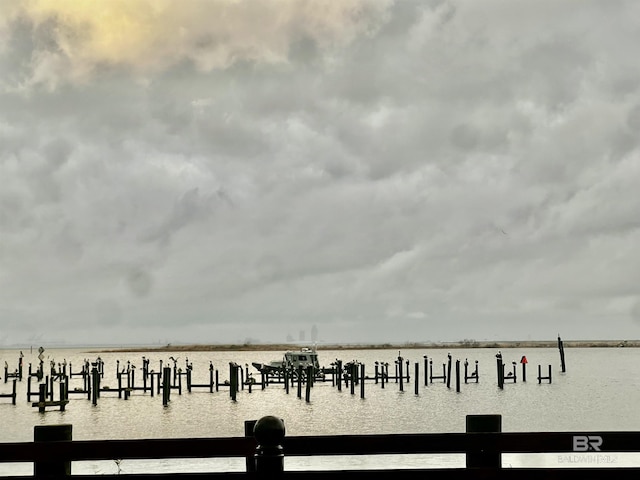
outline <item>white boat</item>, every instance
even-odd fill
[[[299,372],[300,366],[305,373],[308,367],[313,367],[314,375],[320,371],[320,367],[318,359],[318,354],[315,348],[302,347],[301,349],[288,351],[284,353],[282,360],[274,361],[267,363],[251,362],[254,367],[262,372],[269,373],[275,373],[287,371]]]

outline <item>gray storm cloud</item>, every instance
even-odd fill
[[[0,311],[4,343],[18,342],[37,331],[47,338],[72,341],[61,326],[90,324],[108,341],[205,341],[256,338],[275,342],[314,323],[325,340],[368,341],[553,337],[563,325],[563,338],[637,336],[638,319],[640,175],[640,73],[634,48],[640,41],[636,23],[640,10],[634,2],[575,2],[509,0],[467,1],[136,1],[42,1],[0,2]]]

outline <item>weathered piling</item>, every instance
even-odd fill
[[[502,355],[499,351],[497,355],[496,353],[497,375],[498,387],[501,389],[505,388],[504,387],[504,365],[502,359]]]
[[[306,381],[305,396],[305,400],[306,402],[310,402],[310,398],[311,388],[313,386],[314,370],[313,372],[314,368],[312,365],[308,365],[306,371]]]
[[[558,346],[560,355],[561,365],[561,372],[564,373],[566,372],[565,358],[564,351],[563,341],[562,341],[560,336],[558,334]]]
[[[87,399],[89,400],[92,398],[90,397],[91,391],[91,383],[92,379],[89,367],[89,365],[87,362],[86,368],[86,372],[84,372],[83,379],[83,386],[88,396]]]
[[[59,390],[60,406],[60,410],[64,412],[67,402],[68,404],[68,376],[67,378],[66,376],[64,381],[59,382]]]
[[[399,390],[402,391],[404,390],[403,385],[403,357],[399,356],[396,363],[397,368],[396,372],[397,372],[396,382],[397,382],[399,377]]]
[[[17,379],[22,381],[22,363],[23,355],[21,351],[20,356],[18,360],[18,368],[11,372],[9,370],[9,366],[7,361],[5,361],[4,368],[4,383],[8,383],[9,379]]]
[[[75,377],[82,377],[84,381],[90,374],[89,363],[89,361],[85,359],[80,370],[80,371],[74,373],[73,371],[73,367],[71,362],[69,362],[69,375],[68,373],[69,378],[73,379]]]
[[[521,358],[520,362],[522,366],[522,381],[525,382],[526,382],[526,368],[528,361],[526,357],[526,356],[523,355]]]
[[[40,413],[44,413],[46,409],[45,408],[47,400],[47,383],[42,383],[40,384],[39,385],[39,399],[36,405],[34,405],[38,407]]]
[[[12,405],[16,405],[16,383],[17,379],[15,377],[12,382],[12,393],[6,393],[0,394],[0,398],[11,398]]]
[[[443,383],[446,383],[447,376],[446,371],[446,363],[442,363],[443,370],[443,374],[441,375],[434,375],[433,372],[433,361],[431,358],[429,361],[429,370],[430,368],[429,379],[432,384],[434,379],[435,380],[443,380]]]
[[[122,396],[122,377],[124,373],[118,370],[117,371],[117,381],[118,385],[117,390],[118,394],[118,398],[121,398]]]
[[[512,363],[512,371],[508,372],[506,376],[504,374],[504,369],[505,365],[503,363],[503,383],[506,382],[516,383],[517,382],[517,378],[516,363],[514,360]]]
[[[456,392],[460,394],[460,361],[461,360],[457,359],[455,364],[456,382]]]
[[[247,384],[249,393],[253,392],[252,391],[252,387],[255,382],[255,379],[250,375],[252,374],[247,372],[246,383]]]
[[[357,383],[357,366],[358,364],[354,361],[355,362],[350,362],[348,372],[348,377],[350,391],[351,395],[355,395],[355,386]]]
[[[542,384],[542,380],[548,380],[549,385],[550,384],[552,383],[552,366],[548,364],[548,375],[543,377],[542,372],[541,365],[538,365],[538,384]]]
[[[265,369],[261,369],[260,372],[260,379],[261,389],[264,390],[268,384],[269,378],[269,377],[266,372]]]
[[[450,388],[451,382],[451,375],[452,361],[452,357],[450,353],[448,353],[447,358],[448,356],[447,363],[447,373],[446,384],[447,388]]]
[[[149,359],[148,359],[144,356],[142,356],[142,372],[143,388],[143,392],[145,392],[149,389],[152,393],[153,387],[148,388],[149,370]]]
[[[427,355],[425,355],[423,356],[424,362],[424,386],[427,387],[428,387],[429,380],[428,377],[428,359]],[[417,384],[417,380],[416,378],[416,382]]]
[[[92,403],[94,406],[97,405],[97,401],[100,395],[100,380],[101,378],[97,363],[92,363],[92,386],[91,391],[92,399]]]
[[[230,397],[232,401],[237,401],[238,381],[238,375],[239,377],[238,371],[239,365],[234,362],[230,362],[229,365],[230,368],[229,373],[229,377]]]
[[[29,365],[28,374],[29,378],[35,377],[38,381],[40,381],[44,378],[43,361],[40,361],[39,364],[38,368],[35,373],[32,370],[32,365],[30,362]]]
[[[162,402],[163,406],[167,406],[170,400],[171,382],[171,367],[163,367],[162,384]]]
[[[162,373],[162,369],[156,373],[153,369],[148,371],[150,396],[153,397],[157,394],[160,395],[162,387],[161,384]]]
[[[44,413],[47,407],[59,407],[60,411],[64,411],[65,407],[68,402],[68,387],[66,382],[61,381],[59,387],[59,400],[53,400],[53,392],[49,392],[49,382],[39,383],[38,402],[32,402],[32,407],[37,407],[39,412],[40,413]],[[50,400],[47,400],[48,396]]]
[[[419,390],[419,363],[415,361],[414,368],[414,390],[415,396],[419,394],[418,388]]]
[[[288,369],[285,369],[283,373],[283,380],[285,392],[287,394],[289,394],[290,390],[289,375]]]
[[[22,381],[23,371],[23,361],[24,355],[22,351],[20,351],[18,369],[18,375],[19,373],[18,380],[21,381]]]
[[[9,379],[17,379],[22,382],[22,375],[23,355],[21,351],[18,361],[18,367],[13,371],[9,371],[9,366],[7,361],[5,361],[4,366],[4,383],[8,383]]]
[[[360,364],[360,376],[361,380],[360,385],[360,396],[363,400],[365,397],[365,364],[363,363],[364,364]]]
[[[206,388],[210,391],[208,392],[213,394],[215,385],[214,378],[214,367],[212,362],[210,360],[209,365],[209,382],[202,384],[193,383],[193,365],[189,364],[186,370],[187,391],[191,393],[194,388]]]
[[[469,364],[467,359],[465,359],[464,366],[464,381],[466,385],[470,379],[475,379],[475,383],[478,383],[479,379],[478,366],[478,362],[479,361],[475,360],[475,368],[474,372],[468,373],[468,368]]]
[[[394,378],[396,383],[400,382],[399,381],[399,371],[398,360],[395,360],[394,363],[395,367],[395,371]],[[399,356],[398,358],[400,358]]]

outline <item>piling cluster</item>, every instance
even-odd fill
[[[510,371],[506,371],[506,366],[503,360],[502,354],[500,351],[496,354],[497,372],[497,382],[500,389],[504,388],[505,383],[517,383],[517,362],[512,360],[512,368]],[[552,367],[549,363],[547,367],[547,374],[543,376],[542,365],[538,365],[538,373],[537,378],[538,384],[545,383],[552,383]],[[566,371],[565,358],[563,342],[560,336],[558,336],[558,347],[560,355],[561,366],[561,370],[564,374]],[[523,382],[527,382],[526,371],[528,361],[526,356],[522,356],[519,363],[521,364],[521,378]]]
[[[478,383],[480,379],[478,360],[473,361],[454,359],[449,352],[444,362],[434,362],[434,358],[423,355],[422,364],[414,361],[411,373],[411,362],[399,353],[393,362],[375,361],[373,371],[368,373],[365,364],[356,360],[344,362],[338,358],[327,367],[320,368],[285,365],[280,368],[258,368],[258,378],[250,372],[248,364],[229,363],[227,379],[221,380],[219,371],[210,361],[208,368],[208,381],[204,383],[193,383],[193,365],[187,358],[183,367],[179,366],[176,358],[170,357],[171,363],[165,365],[160,359],[158,370],[151,368],[149,359],[143,356],[141,369],[129,362],[123,363],[116,361],[115,386],[108,386],[105,377],[105,362],[99,357],[92,361],[86,360],[75,372],[71,363],[50,361],[48,371],[45,370],[42,346],[39,351],[39,362],[35,367],[30,363],[26,374],[27,400],[42,413],[49,408],[64,410],[72,395],[83,396],[97,406],[102,394],[114,394],[127,401],[133,393],[138,393],[161,397],[163,406],[168,406],[173,392],[182,395],[184,386],[189,393],[197,389],[203,389],[211,393],[228,390],[230,399],[236,402],[238,392],[247,388],[250,393],[255,386],[264,389],[271,385],[281,385],[287,394],[294,389],[298,397],[310,402],[312,389],[316,382],[328,382],[339,391],[348,389],[354,396],[357,390],[361,398],[365,398],[365,385],[378,385],[382,390],[392,383],[401,391],[413,380],[414,393],[418,396],[420,385],[427,387],[436,383],[446,384],[447,388],[460,392],[462,383]],[[518,379],[518,362],[512,361],[512,366],[508,371],[500,351],[496,354],[497,384],[501,390],[506,383],[516,383]],[[12,382],[11,393],[0,393],[0,398],[9,398],[16,405],[16,382],[23,382],[23,355],[20,351],[17,368],[11,372],[5,361],[4,383]],[[551,365],[548,365],[548,375],[543,375],[542,366],[538,365],[538,383],[552,383]],[[558,336],[562,372],[566,372],[564,351],[562,339]],[[527,357],[521,356],[521,382],[526,382]]]

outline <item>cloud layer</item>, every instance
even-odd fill
[[[312,2],[285,0],[269,2],[223,1],[201,2],[25,2],[0,4],[0,221],[0,339],[5,345],[42,339],[67,342],[234,341],[252,338],[277,342],[317,324],[321,339],[328,341],[387,341],[504,338],[553,338],[560,330],[566,338],[637,338],[640,322],[639,257],[640,197],[635,193],[639,183],[640,75],[634,53],[640,34],[635,22],[640,9],[634,2],[553,2],[497,1]]]

